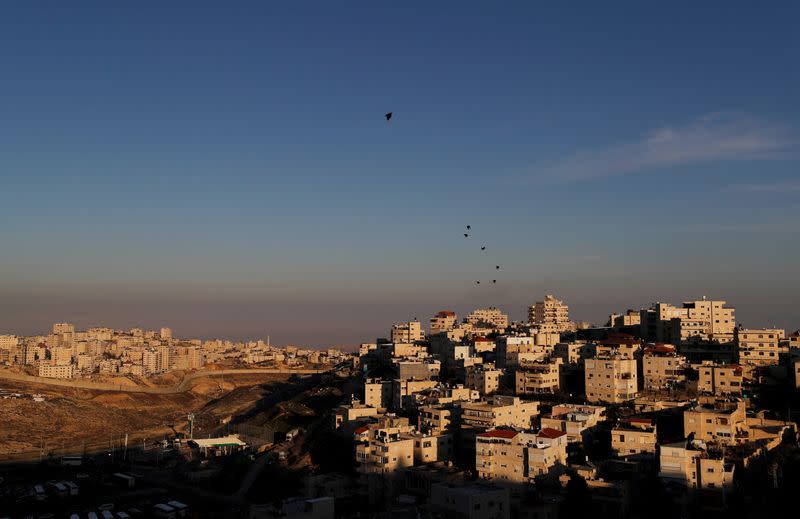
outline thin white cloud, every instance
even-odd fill
[[[625,143],[594,151],[576,153],[539,171],[536,177],[553,181],[576,181],[625,175],[672,167],[718,161],[739,160],[765,160],[783,157],[795,148],[797,142],[784,127],[739,114],[713,113],[702,117],[682,126],[656,128],[635,142]]]
[[[775,182],[771,183],[736,184],[729,186],[731,190],[752,193],[793,193],[800,192],[800,182]]]
[[[687,233],[709,233],[713,234],[720,233],[768,233],[791,234],[800,232],[800,224],[792,222],[766,222],[762,223],[741,223],[725,224],[717,223],[693,224],[681,226],[663,228],[662,231],[666,232]]]

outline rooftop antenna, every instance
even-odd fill
[[[188,414],[187,418],[189,422],[189,439],[193,439],[193,432],[195,415],[193,413],[189,413],[191,414]]]

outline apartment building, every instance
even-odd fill
[[[94,327],[88,329],[86,333],[86,338],[89,340],[107,341],[111,341],[114,336],[114,330],[110,328],[102,327]]]
[[[395,409],[400,409],[404,407],[407,398],[412,397],[416,394],[424,390],[436,387],[439,383],[434,380],[406,380],[396,379],[392,381],[392,407]]]
[[[378,423],[368,424],[366,434],[367,440],[356,445],[356,460],[359,464],[358,471],[363,474],[390,474],[401,468],[414,466],[414,444],[415,440],[413,436],[414,428],[408,424],[408,419],[386,414]]]
[[[649,418],[630,418],[613,427],[611,432],[612,444],[612,449],[615,455],[621,458],[628,459],[634,459],[651,458],[655,456],[657,447],[657,432],[655,423]]]
[[[541,427],[557,430],[566,433],[568,443],[583,442],[585,432],[596,426],[603,419],[606,408],[602,406],[567,404],[560,404],[552,407],[550,415],[541,417]]]
[[[501,336],[496,339],[496,363],[498,368],[514,368],[522,361],[526,361],[531,362],[544,359],[552,353],[554,346],[541,343],[537,344],[537,339],[533,336]]]
[[[85,373],[92,373],[97,366],[97,358],[93,355],[83,354],[79,354],[76,358],[76,370]]]
[[[424,340],[424,334],[419,321],[414,320],[407,322],[400,323],[393,325],[391,332],[391,342],[396,344],[399,343],[412,344],[415,342]]]
[[[415,432],[410,435],[414,441],[413,448],[414,464],[432,463],[451,460],[453,456],[453,435],[443,432],[437,432],[433,433],[429,432]]]
[[[449,403],[447,404],[437,404],[422,406],[419,411],[418,418],[418,428],[420,431],[435,434],[455,431],[460,423],[460,416],[462,411],[460,406]]]
[[[595,345],[595,356],[599,357],[616,356],[627,359],[640,358],[642,350],[642,344],[641,340],[626,334],[613,334],[606,339],[600,342]]]
[[[377,419],[383,416],[382,410],[365,404],[354,398],[350,403],[341,405],[334,409],[333,414],[333,423],[335,429],[344,428],[348,429],[359,423],[372,419]]]
[[[519,395],[540,394],[544,393],[551,394],[557,393],[561,387],[561,367],[564,361],[559,357],[554,357],[545,361],[521,364],[517,369],[515,375],[515,393]]]
[[[177,370],[187,370],[198,369],[202,367],[204,363],[204,360],[202,352],[200,348],[183,346],[173,348],[169,354],[169,363],[170,369]]]
[[[392,380],[371,379],[365,381],[365,386],[364,405],[376,408],[386,408],[390,406],[392,401]]]
[[[465,386],[479,391],[481,395],[486,396],[492,395],[499,389],[500,379],[503,373],[502,370],[495,369],[493,364],[475,364],[465,369]]]
[[[684,356],[677,354],[676,349],[673,345],[663,344],[653,344],[645,347],[642,366],[644,389],[649,390],[659,390],[672,388],[685,383],[688,363]]]
[[[788,362],[789,380],[793,383],[795,388],[800,388],[800,348],[796,347],[790,347]]]
[[[785,331],[781,329],[749,329],[735,328],[734,341],[738,354],[739,363],[743,365],[759,366],[776,365],[779,363],[780,342],[785,338]]]
[[[463,340],[473,334],[474,328],[471,324],[465,322],[454,325],[451,329],[443,333],[449,340],[458,342]]]
[[[156,374],[166,372],[171,368],[172,363],[170,347],[166,346],[160,346],[153,348],[148,348],[142,352],[142,362],[145,373],[150,374]]]
[[[712,403],[699,404],[692,408],[684,411],[684,436],[705,442],[715,441],[719,443],[728,444],[743,441],[747,437],[749,428],[747,424],[746,409],[744,402],[740,400],[719,400]]]
[[[485,337],[479,336],[472,339],[473,346],[473,350],[475,354],[479,354],[491,352],[494,352],[496,348],[495,341],[492,339]]]
[[[726,301],[713,301],[704,299],[696,301],[684,302],[682,307],[676,307],[666,303],[656,303],[649,308],[640,312],[640,321],[641,335],[645,338],[652,341],[675,344],[697,341],[712,341],[724,343],[733,341],[735,325],[735,309],[726,307]]]
[[[584,360],[585,374],[585,390],[587,401],[592,402],[620,403],[632,400],[637,397],[637,361],[633,358],[626,358],[620,355],[611,354]]]
[[[441,370],[441,361],[430,358],[415,360],[402,360],[394,363],[398,374],[398,378],[402,380],[428,380],[438,378]]]
[[[390,343],[388,344],[382,345],[377,349],[382,354],[387,355],[391,362],[395,363],[402,359],[425,359],[429,357],[427,346],[421,344],[407,343]]]
[[[102,359],[97,362],[98,368],[98,372],[101,374],[112,375],[118,373],[122,364],[121,360],[115,359]]]
[[[525,402],[516,397],[500,395],[494,395],[490,400],[482,402],[461,403],[462,414],[461,421],[463,426],[487,429],[501,427],[515,427],[528,430],[532,425],[535,418],[539,415],[538,402]]]
[[[6,350],[10,351],[12,350],[16,350],[20,343],[20,341],[18,337],[14,335],[0,335],[0,350]]]
[[[698,372],[698,392],[702,394],[721,396],[740,396],[742,392],[744,380],[744,371],[741,366],[735,365],[721,365],[706,361],[695,367]]]
[[[40,363],[38,370],[38,376],[47,378],[70,379],[74,377],[75,371],[75,367],[73,364],[59,365],[53,365],[45,363]]]
[[[528,308],[528,321],[533,324],[542,325],[548,330],[555,332],[562,332],[574,330],[574,323],[571,322],[569,316],[569,308],[563,301],[556,299],[553,295],[547,294],[543,301],[539,301]]]
[[[440,386],[421,392],[430,402],[443,404],[464,401],[478,401],[481,397],[480,393],[476,390],[460,384],[455,385]]]
[[[572,342],[568,343],[564,342],[560,342],[553,347],[553,354],[563,359],[566,364],[577,364],[582,363],[584,359],[594,357],[596,350],[596,346],[594,343],[578,342]]]
[[[50,349],[50,359],[52,364],[57,365],[67,365],[72,363],[73,352],[73,348],[70,346],[60,346]]]
[[[466,318],[466,322],[476,328],[487,328],[503,330],[508,327],[508,316],[502,313],[498,308],[492,307],[484,309],[477,309],[470,313]]]
[[[543,429],[538,433],[530,433],[507,429],[494,429],[476,435],[476,468],[479,478],[506,483],[527,483],[537,476],[548,474],[557,467],[566,467],[566,454],[567,440],[566,433],[552,429]]]
[[[609,317],[609,327],[615,330],[638,328],[641,326],[641,316],[639,311],[629,309],[623,314],[612,313]]]
[[[733,488],[734,464],[726,461],[720,452],[706,450],[699,442],[682,441],[674,443],[661,445],[659,454],[660,478],[667,483],[678,483],[692,490],[712,490],[727,494],[731,492]]]
[[[431,484],[430,506],[432,510],[446,519],[510,519],[510,502],[508,489],[475,483],[465,485],[444,483]]]
[[[451,330],[457,323],[457,317],[456,313],[448,310],[443,310],[436,313],[429,321],[430,334],[433,335]]]
[[[54,323],[52,327],[52,334],[75,334],[75,326],[70,323]]]

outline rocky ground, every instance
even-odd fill
[[[190,390],[182,393],[167,395],[100,391],[66,388],[2,381],[0,386],[5,392],[22,394],[19,398],[10,397],[0,400],[0,461],[10,459],[29,459],[73,453],[121,447],[127,432],[130,442],[156,441],[185,428],[187,421],[185,416],[191,412],[205,418],[209,426],[231,415],[235,415],[267,396],[275,385],[288,378],[281,375],[243,375],[221,378],[204,378],[194,381]],[[35,401],[31,395],[43,395],[45,401]]]

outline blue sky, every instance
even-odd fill
[[[747,2],[577,3],[569,7],[543,7],[530,2],[298,2],[206,3],[10,2],[1,7],[0,30],[0,332],[35,333],[60,320],[125,327],[172,325],[177,334],[189,336],[273,337],[276,341],[315,344],[355,343],[384,333],[391,322],[437,311],[495,304],[521,319],[526,305],[552,291],[570,303],[575,318],[602,322],[610,311],[706,296],[728,299],[745,325],[800,327],[798,277],[800,92],[798,6],[791,1],[759,5]],[[473,225],[473,241],[461,236],[465,224]],[[473,283],[498,277],[498,285]]]

